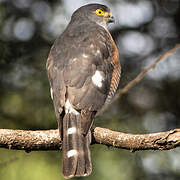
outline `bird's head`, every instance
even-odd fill
[[[89,20],[94,22],[104,27],[106,27],[108,23],[110,23],[114,22],[114,18],[111,13],[109,8],[107,6],[99,4],[89,4],[84,6],[83,6],[78,9],[73,13],[72,18],[79,18],[81,20]]]

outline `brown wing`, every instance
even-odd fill
[[[55,43],[51,50],[47,63],[47,67],[48,75],[53,93],[53,97],[54,105],[56,110],[57,118],[62,112],[64,105],[67,98],[73,106],[73,108],[82,113],[82,117],[87,117],[82,122],[82,129],[86,132],[92,124],[92,118],[95,114],[104,104],[107,97],[113,93],[117,87],[118,80],[114,80],[118,75],[116,77],[112,74],[117,74],[114,69],[117,65],[112,60],[118,61],[117,50],[114,46],[113,41],[109,33],[101,27],[97,27],[93,25],[93,27],[85,28],[82,23],[82,27],[78,27],[78,33],[75,33],[77,30],[71,28],[71,31],[67,29]],[[94,76],[97,70],[102,77],[102,83],[101,87],[97,86],[92,80],[93,74]],[[84,31],[88,29],[89,32]]]
[[[47,71],[48,72],[48,76],[50,84],[51,92],[51,96],[53,100],[54,104],[54,106],[57,118],[59,119],[59,115],[62,113],[64,104],[65,104],[65,97],[66,89],[63,77],[63,69],[57,68],[54,64],[54,59],[52,53],[50,52],[46,65]]]

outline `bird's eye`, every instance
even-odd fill
[[[102,9],[98,9],[97,8],[96,13],[98,16],[103,16],[104,15],[104,11]]]

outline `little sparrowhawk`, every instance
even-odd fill
[[[55,42],[51,49],[47,62],[47,70],[51,88],[51,96],[53,100],[56,114],[58,120],[59,132],[62,141],[63,163],[63,174],[65,178],[68,178],[76,176],[85,176],[90,174],[92,170],[92,166],[91,162],[90,153],[91,134],[90,129],[93,123],[94,118],[96,114],[104,105],[110,101],[117,89],[120,77],[120,70],[121,72],[118,50],[107,28],[108,23],[114,22],[114,19],[110,10],[107,6],[99,4],[90,4],[81,7],[74,12],[68,25],[64,31]]]

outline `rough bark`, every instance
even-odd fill
[[[92,144],[101,144],[117,148],[121,148],[129,150],[133,152],[139,150],[167,150],[175,148],[180,146],[180,129],[176,129],[165,132],[154,133],[148,134],[131,134],[113,131],[105,128],[96,127],[92,132],[93,141]],[[20,150],[24,150],[27,152],[33,151],[52,150],[57,150],[61,149],[61,141],[59,137],[58,130],[31,131],[18,130],[0,129],[0,147],[3,148],[13,149]]]
[[[97,127],[96,129],[95,127],[94,133],[95,143],[98,143],[119,148],[130,150],[133,152],[139,150],[167,150],[175,148],[179,146],[180,146],[180,129],[176,129],[164,132],[153,133],[149,134],[131,134],[113,131],[108,129],[102,128]]]
[[[0,147],[3,148],[13,149],[20,150],[24,150],[27,152],[31,151],[46,150],[54,150],[61,149],[61,142],[59,138],[59,131],[57,130],[46,130],[40,131],[20,130],[0,129]]]

